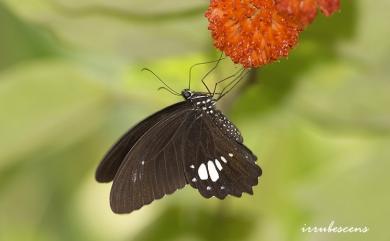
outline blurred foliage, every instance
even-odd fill
[[[300,43],[288,58],[257,71],[225,99],[221,106],[242,131],[246,143],[260,158],[264,173],[254,195],[220,201],[203,199],[197,192],[188,187],[129,215],[114,215],[110,210],[108,200],[110,185],[97,184],[94,180],[94,170],[104,153],[120,134],[147,115],[180,99],[162,91],[156,91],[160,84],[153,76],[139,70],[148,66],[176,89],[186,88],[189,66],[216,58],[203,15],[209,1],[149,0],[128,1],[88,0],[34,0],[26,1],[4,0],[0,6],[0,240],[198,240],[365,240],[388,241],[390,237],[387,226],[390,198],[388,189],[390,161],[389,61],[390,51],[388,20],[389,1],[342,1],[342,11],[329,18],[320,17],[302,35]],[[327,226],[333,219],[340,226],[369,226],[370,232],[363,234],[301,233],[303,224]],[[233,72],[230,64],[224,64],[207,80],[209,84]],[[193,87],[201,90],[199,79],[210,66],[195,69]]]

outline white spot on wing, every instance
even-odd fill
[[[132,178],[132,182],[134,182],[135,183],[137,179],[137,173],[135,172],[133,172]]]
[[[140,163],[143,165],[146,163],[143,161]]]
[[[196,167],[194,165],[190,165],[190,168],[194,169]]]
[[[218,160],[219,159],[215,159],[215,163],[218,169],[220,170],[224,169],[223,168],[221,164]]]
[[[231,157],[233,157],[233,154],[231,153],[227,154]]]
[[[206,165],[202,163],[199,167],[198,170],[198,174],[201,180],[206,180],[208,179],[208,175],[206,167]]]
[[[211,190],[211,187],[209,186],[207,186],[207,190]]]
[[[221,160],[225,163],[227,163],[227,159],[226,161],[225,157],[221,156]]]
[[[198,179],[194,178],[193,177],[192,182],[196,182],[197,180]]]
[[[219,175],[218,172],[215,167],[214,163],[212,161],[208,161],[208,169],[210,176],[210,177],[213,182],[215,182],[219,179]]]

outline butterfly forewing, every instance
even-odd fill
[[[182,141],[184,132],[182,130],[186,129],[190,123],[188,117],[192,111],[192,106],[184,103],[180,110],[172,113],[163,120],[159,122],[146,132],[135,144],[124,159],[115,177],[111,191],[110,201],[112,210],[117,213],[128,213],[164,196],[166,194],[171,194],[176,190],[183,187],[187,184],[182,160],[184,159]]]
[[[185,102],[179,102],[164,109],[150,116],[133,127],[118,140],[117,143],[112,146],[103,159],[96,170],[95,177],[98,182],[109,182],[113,180],[116,173],[119,167],[127,154],[138,140],[142,136],[151,128],[160,121],[164,119],[168,116],[175,112],[185,105]]]

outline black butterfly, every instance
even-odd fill
[[[217,99],[213,99],[214,93],[192,92],[188,89],[184,89],[181,94],[185,100],[165,108],[143,120],[121,137],[117,143],[111,148],[99,165],[96,172],[96,181],[101,182],[108,182],[113,181],[110,197],[111,209],[116,213],[129,213],[146,205],[189,184],[198,190],[203,197],[208,198],[214,196],[222,200],[228,195],[240,197],[244,191],[253,195],[252,187],[256,185],[262,172],[255,162],[257,158],[248,148],[243,145],[243,139],[238,129],[215,106]]]

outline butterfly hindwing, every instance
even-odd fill
[[[176,111],[183,106],[184,102],[180,102],[173,105],[169,106],[158,112],[150,116],[144,120],[139,123],[122,136],[111,148],[107,153],[99,165],[95,173],[95,177],[98,182],[109,182],[113,180],[116,173],[123,160],[127,154],[137,141],[143,135],[151,128],[157,123]]]
[[[212,118],[206,115],[193,124],[188,132],[189,137],[186,141],[187,150],[192,150],[186,156],[185,163],[187,179],[191,186],[199,190],[202,196],[208,198],[214,196],[220,199],[224,199],[227,195],[240,196],[245,192],[252,194],[252,187],[258,184],[258,178],[261,174],[261,169],[255,164],[256,158],[249,149],[226,134],[216,126]]]

